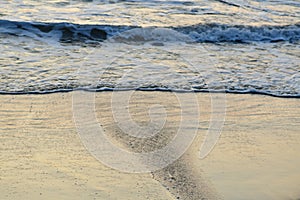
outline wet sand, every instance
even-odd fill
[[[221,136],[212,152],[204,159],[199,159],[199,149],[204,139],[208,128],[211,115],[211,107],[210,94],[204,93],[196,93],[200,110],[200,125],[197,132],[197,136],[192,145],[178,160],[166,168],[150,173],[124,173],[106,166],[93,157],[86,149],[82,143],[76,129],[73,118],[72,105],[72,97],[74,93],[58,93],[43,95],[0,95],[0,111],[1,115],[0,128],[1,132],[0,137],[1,168],[0,177],[0,199],[143,199],[284,199],[300,199],[300,154],[300,103],[299,99],[291,99],[277,98],[260,95],[249,95],[227,94],[226,113],[226,119]],[[167,120],[159,135],[152,140],[137,139],[123,134],[113,118],[111,106],[112,92],[97,93],[95,100],[96,104],[95,108],[98,121],[106,132],[109,139],[122,148],[136,152],[153,151],[168,143],[175,134],[180,122],[180,106],[174,94],[166,92],[134,92],[130,101],[129,106],[132,119],[142,126],[149,123],[148,109],[155,104],[163,105],[167,112]],[[82,99],[82,103],[89,103],[87,99]],[[186,93],[187,98],[192,94]]]

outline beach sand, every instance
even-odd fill
[[[196,94],[200,111],[200,124],[197,130],[197,136],[188,150],[176,161],[167,167],[151,173],[129,173],[121,172],[103,164],[90,154],[82,143],[79,136],[73,118],[72,96],[80,92],[39,95],[0,95],[0,112],[1,116],[0,127],[0,156],[0,199],[179,199],[300,199],[300,100],[291,98],[278,98],[261,95],[239,94],[226,94],[226,118],[221,136],[212,152],[203,159],[199,159],[199,149],[204,140],[210,123],[211,109],[211,93],[182,93],[187,98]],[[174,93],[166,92],[149,92],[135,91],[128,105],[132,119],[140,125],[145,125],[149,122],[148,109],[157,103],[165,107],[167,114],[167,120],[157,137],[152,140],[137,139],[124,135],[114,120],[111,107],[112,92],[100,92],[95,94],[95,115],[111,141],[129,151],[140,152],[156,150],[169,142],[176,132],[180,123],[180,105]],[[88,98],[82,100],[82,105],[90,103]],[[85,93],[88,96],[95,93]],[[192,127],[183,127],[187,129]]]

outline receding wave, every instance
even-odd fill
[[[63,79],[59,79],[58,76],[44,80],[40,77],[34,78],[34,84],[30,83],[29,78],[25,78],[14,79],[13,83],[8,79],[1,81],[0,94],[44,94],[60,92],[68,92],[80,90],[93,92],[110,91],[123,91],[130,90],[153,91],[186,92],[215,92],[238,93],[243,94],[248,93],[269,95],[279,97],[300,98],[299,77],[297,73],[287,80],[280,80],[262,81],[259,76],[256,80],[248,80],[247,74],[243,75],[245,77],[237,77],[233,75],[227,78],[223,76],[218,77],[217,72],[209,73],[200,76],[192,72],[184,74],[184,70],[174,74],[173,72],[167,69],[163,72],[164,69],[158,70],[161,72],[154,72],[148,75],[147,71],[140,72],[134,71],[125,72],[123,76],[121,74],[114,74],[115,68],[107,71],[104,74],[91,78],[91,74],[86,77],[82,76]],[[238,78],[240,81],[233,81]]]
[[[102,42],[111,38],[120,38],[124,39],[116,41],[137,41],[141,42],[156,41],[162,41],[193,42],[208,42],[212,43],[227,42],[241,43],[254,42],[298,42],[300,39],[300,24],[281,26],[252,26],[238,25],[216,24],[199,24],[191,26],[171,27],[146,27],[130,26],[98,25],[83,25],[68,23],[52,23],[30,22],[20,22],[4,20],[0,20],[0,34],[4,34],[21,37],[30,37],[39,40],[53,40],[65,43],[80,42]]]

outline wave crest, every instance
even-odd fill
[[[83,25],[68,23],[52,23],[30,22],[19,22],[3,20],[0,20],[0,34],[7,34],[20,37],[26,36],[41,40],[47,40],[52,39],[57,41],[66,43],[79,42],[101,42],[105,40],[113,38],[114,41],[125,42],[131,42],[135,41],[140,42],[158,41],[167,42],[213,42],[211,43],[228,42],[240,43],[249,42],[278,42],[282,41],[294,43],[300,41],[300,24],[281,26],[250,26],[238,25],[216,24],[199,24],[191,26],[173,27],[148,27],[126,26],[102,25]]]

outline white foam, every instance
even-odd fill
[[[129,30],[116,35],[111,38],[110,41],[115,42],[147,42],[151,41],[162,42],[190,42],[192,41],[190,37],[189,36],[179,32],[171,29],[172,28],[136,28]]]

